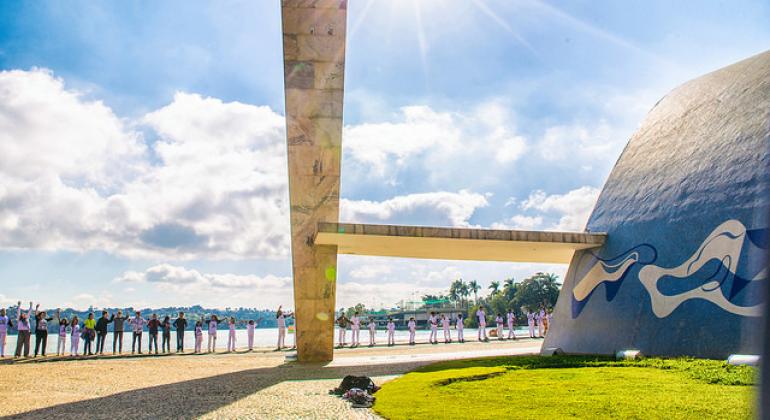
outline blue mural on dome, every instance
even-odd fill
[[[732,301],[751,284],[761,288],[760,281],[768,279],[767,266],[747,263],[742,264],[741,256],[746,253],[748,261],[760,261],[768,251],[768,237],[770,232],[768,228],[748,230],[738,220],[729,220],[716,228],[687,260],[675,267],[666,268],[654,265],[658,252],[652,245],[642,244],[612,259],[603,259],[591,252],[586,252],[575,265],[572,294],[572,317],[577,318],[599,284],[605,284],[606,301],[611,302],[635,265],[640,267],[634,279],[642,283],[649,295],[653,313],[660,318],[668,316],[684,302],[691,299],[700,299],[711,302],[725,311],[744,316],[761,316],[761,302],[757,301],[747,306]],[[677,288],[685,290],[666,292],[661,284],[672,279],[685,286]],[[753,290],[750,296],[759,296]]]
[[[658,102],[629,141],[606,182],[586,227],[590,232],[607,232],[607,241],[601,248],[576,252],[569,267],[544,347],[560,348],[567,353],[611,354],[622,349],[634,348],[651,355],[686,355],[721,358],[734,353],[758,354],[761,346],[763,304],[760,292],[767,282],[770,228],[770,52],[766,52],[681,85]]]

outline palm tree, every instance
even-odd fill
[[[467,298],[469,297],[470,293],[469,289],[469,285],[462,280],[462,278],[458,281],[460,281],[460,292],[461,296],[465,299],[465,305],[467,308]]]
[[[460,280],[456,280],[451,283],[448,294],[449,298],[453,301],[457,302],[460,298]]]
[[[515,283],[515,279],[512,277],[505,280],[504,279],[503,292],[508,300],[512,300],[515,294],[516,287]]]
[[[488,287],[491,291],[491,295],[493,295],[497,294],[499,290],[500,282],[498,281],[492,281]]]
[[[474,302],[476,303],[478,302],[478,298],[477,294],[479,290],[480,291],[481,287],[476,280],[471,280],[468,284],[469,291],[473,293],[474,295]]]

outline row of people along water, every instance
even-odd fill
[[[234,317],[219,317],[213,314],[207,318],[201,317],[196,320],[188,320],[182,311],[173,319],[169,316],[159,317],[153,313],[146,319],[139,310],[131,316],[119,309],[115,314],[105,310],[98,319],[92,311],[82,321],[76,316],[62,318],[58,310],[51,317],[31,302],[27,311],[22,311],[20,301],[17,306],[16,328],[18,332],[14,357],[29,357],[31,336],[34,330],[35,342],[33,357],[45,356],[48,337],[48,323],[55,320],[58,325],[57,346],[57,355],[65,355],[69,336],[69,355],[74,357],[80,354],[79,346],[82,342],[82,355],[104,354],[109,324],[113,324],[113,354],[121,354],[123,350],[124,332],[131,332],[131,354],[137,353],[142,354],[142,343],[145,327],[148,331],[148,352],[159,353],[158,339],[160,335],[162,352],[171,353],[172,331],[176,331],[175,338],[176,352],[185,353],[184,333],[190,323],[194,322],[194,353],[202,353],[204,330],[208,338],[207,352],[215,352],[220,323],[225,323],[228,331],[227,352],[235,351],[237,322]],[[352,332],[351,347],[360,346],[360,332],[363,321],[357,311],[349,318],[343,313],[335,320],[339,332],[338,347],[348,346],[346,338],[348,329]],[[446,344],[452,342],[451,319],[445,315],[431,312],[426,326],[430,331],[428,343],[438,344],[438,328],[440,323]],[[551,313],[542,309],[537,312],[526,312],[530,338],[544,337],[552,318]],[[517,320],[512,309],[504,317],[499,312],[494,319],[495,327],[493,334],[500,340],[504,340],[504,327],[508,326],[508,339],[516,339],[514,331]],[[276,312],[278,331],[276,351],[284,349],[288,318],[293,317],[293,313],[283,311],[280,306]],[[0,357],[5,357],[5,347],[7,332],[15,325],[4,309],[0,309]],[[475,313],[478,326],[477,341],[487,341],[487,313],[481,305]],[[246,320],[248,351],[254,348],[254,331],[260,320]],[[462,314],[458,314],[454,323],[458,343],[464,343],[464,320]],[[388,346],[395,345],[396,322],[390,317],[386,325]],[[369,332],[369,346],[376,345],[377,322],[370,316],[367,328]],[[416,344],[417,322],[413,316],[407,323],[410,345]]]

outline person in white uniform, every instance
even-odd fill
[[[216,344],[218,328],[218,324],[224,321],[224,318],[220,320],[217,316],[212,314],[210,319],[204,321],[208,326],[208,352],[216,352]]]
[[[497,315],[495,319],[496,325],[496,331],[498,339],[499,340],[504,340],[503,333],[503,325],[504,320],[501,314],[497,312]]]
[[[254,320],[249,320],[247,324],[247,338],[248,350],[251,351],[253,350],[254,337],[255,329],[256,324]]]
[[[451,343],[450,321],[448,317],[444,314],[442,314],[441,322],[444,335],[445,344]]]
[[[394,337],[395,331],[395,324],[392,318],[388,318],[387,328],[388,346],[392,346],[395,345],[395,341]]]
[[[485,328],[486,328],[486,315],[483,306],[480,306],[476,313],[478,321],[478,341],[488,341]]]
[[[76,357],[78,352],[79,343],[81,330],[79,320],[77,316],[73,316],[70,322],[70,338],[71,344],[70,353],[70,357]]]
[[[535,338],[535,323],[534,319],[535,315],[531,312],[528,310],[526,315],[528,324],[529,334],[530,338]]]
[[[292,316],[292,313],[284,313],[282,310],[282,304],[278,309],[276,313],[277,324],[279,332],[278,336],[277,349],[275,349],[279,351],[285,348],[286,324],[286,318]]]
[[[231,317],[228,323],[229,334],[228,335],[227,352],[234,352],[236,347],[236,321],[234,317]]]
[[[544,337],[544,331],[545,313],[544,309],[541,308],[539,312],[537,313],[536,320],[539,335],[540,339]]]
[[[464,335],[463,331],[464,327],[464,322],[463,315],[458,313],[457,317],[456,326],[457,332],[458,342],[463,343],[464,343]]]
[[[516,339],[514,332],[514,326],[516,318],[512,309],[509,309],[509,310],[506,316],[507,324],[509,332],[508,333],[508,339]]]
[[[202,323],[200,320],[196,322],[195,327],[194,333],[195,337],[195,342],[194,351],[197,355],[202,352],[203,332]]]
[[[552,314],[553,314],[552,310],[546,313],[546,319],[547,324],[546,335],[548,332],[552,327]]]
[[[60,316],[60,312],[58,309],[56,312],[56,317],[59,327],[58,333],[57,350],[57,356],[65,354],[66,348],[66,343],[67,327],[69,323],[65,316],[64,320]]]
[[[5,352],[6,339],[7,333],[13,325],[11,320],[6,314],[6,309],[2,308],[0,311],[0,357],[5,358],[4,352]],[[58,350],[57,353],[58,356]]]
[[[407,324],[409,332],[409,344],[414,346],[415,342],[416,328],[416,323],[414,317],[410,317],[410,319]]]
[[[438,320],[435,312],[431,312],[429,317],[428,320],[430,329],[430,331],[431,329],[429,342],[432,344],[437,344],[437,332]]]
[[[351,322],[351,330],[352,340],[351,347],[355,347],[359,346],[360,342],[360,318],[358,317],[359,313],[356,311],[350,320]]]
[[[376,323],[373,317],[369,317],[368,329],[369,331],[369,346],[371,347],[375,346],[376,342],[375,343],[376,331]]]

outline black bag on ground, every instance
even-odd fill
[[[331,394],[338,395],[340,396],[352,388],[358,388],[366,391],[370,394],[374,394],[379,388],[369,377],[348,375],[344,377],[340,385],[336,388],[330,391]]]

